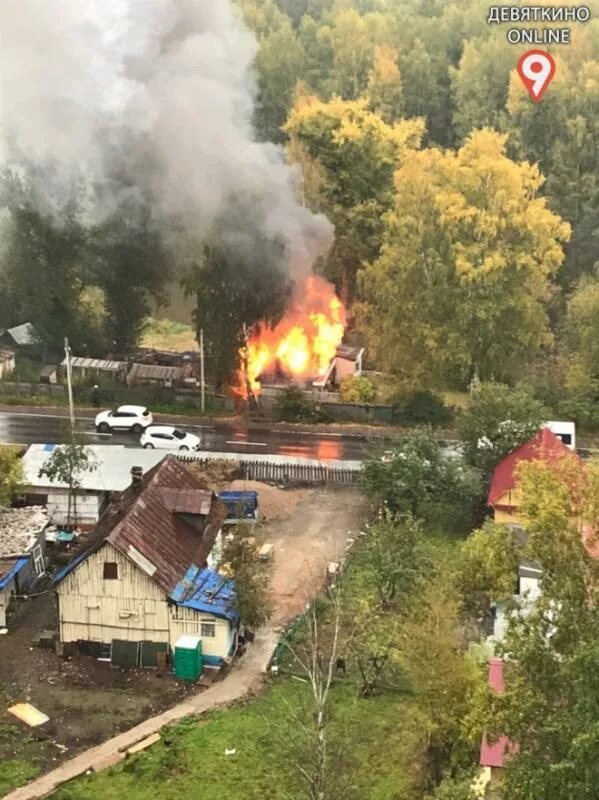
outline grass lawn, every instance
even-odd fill
[[[309,688],[289,677],[279,676],[260,698],[193,720],[186,720],[174,727],[163,731],[162,740],[147,752],[126,760],[123,764],[104,772],[77,780],[63,787],[52,796],[56,800],[107,800],[125,798],[129,800],[179,800],[183,796],[199,800],[283,800],[299,796],[298,774],[292,764],[297,752],[289,743],[289,718],[304,707]],[[373,800],[405,800],[410,783],[408,771],[416,730],[409,699],[388,692],[367,700],[358,700],[355,688],[341,678],[334,684],[333,701],[332,741],[343,751],[342,770],[359,796]],[[225,755],[226,749],[236,749],[235,755]]]
[[[32,780],[38,776],[40,769],[32,762],[21,760],[7,760],[0,763],[0,797],[2,797],[10,791]]]

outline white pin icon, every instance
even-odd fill
[[[519,60],[517,70],[520,77],[528,91],[531,98],[535,103],[539,102],[554,76],[556,68],[555,62],[552,56],[545,51],[539,50],[532,50],[523,54]]]

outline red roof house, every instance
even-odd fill
[[[549,428],[543,428],[527,442],[509,454],[496,467],[492,479],[487,502],[495,511],[495,522],[520,522],[517,515],[520,503],[517,481],[517,470],[521,463],[540,461],[547,463],[554,463],[565,457],[579,459]]]
[[[506,736],[502,736],[491,745],[485,735],[483,737],[480,754],[480,765],[486,767],[499,768],[503,768],[505,764],[506,753],[512,752],[518,749],[511,743],[510,743]],[[492,658],[489,663],[488,681],[490,686],[500,695],[504,693],[503,667],[503,660],[496,658]]]

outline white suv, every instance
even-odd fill
[[[124,430],[131,431],[138,434],[142,432],[153,423],[153,418],[151,413],[148,409],[141,406],[129,405],[124,405],[114,410],[101,412],[96,416],[95,421],[96,430],[101,433],[106,433],[116,430]]]
[[[139,443],[146,449],[167,449],[190,450],[199,450],[201,442],[199,437],[193,434],[184,432],[172,426],[153,426],[146,429],[142,435]]]

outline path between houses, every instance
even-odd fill
[[[132,728],[106,741],[83,752],[32,782],[4,796],[4,800],[29,800],[48,796],[64,783],[90,770],[97,770],[110,766],[130,747],[166,726],[187,716],[196,715],[233,702],[244,697],[260,688],[279,637],[275,629],[268,627],[257,633],[253,644],[246,652],[242,660],[236,663],[226,678],[182,703],[158,715],[148,719]]]

